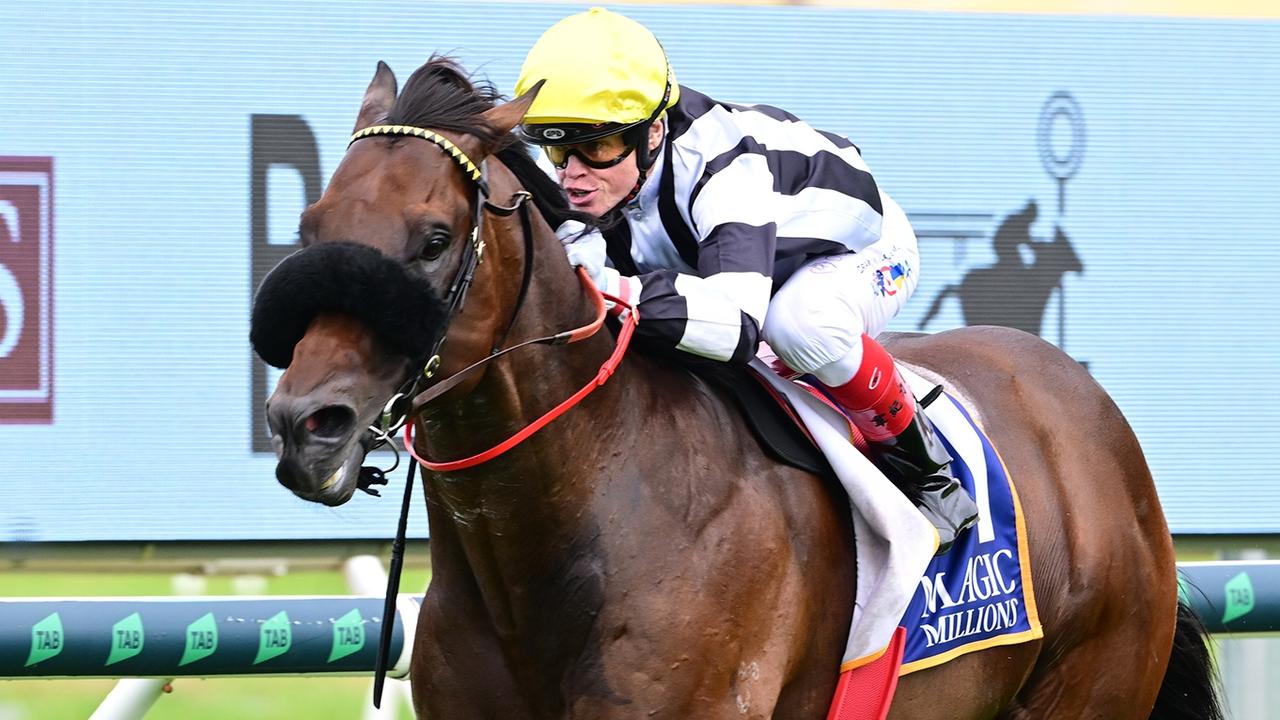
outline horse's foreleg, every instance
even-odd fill
[[[657,592],[630,593],[625,601],[611,606],[598,622],[591,663],[579,663],[564,685],[573,689],[568,717],[576,719],[765,720],[796,715],[776,713],[785,682],[794,676],[798,644],[814,650],[803,622],[810,615],[798,606],[798,588],[803,575],[795,565],[784,562],[785,552],[771,553],[757,550],[752,569],[766,568],[766,573],[747,572],[734,554],[726,554],[723,566],[710,562],[685,575],[678,570],[667,574]],[[782,611],[771,611],[749,601],[751,595],[776,598]],[[740,581],[731,592],[720,592],[734,576]],[[802,720],[811,720],[820,715],[810,713]],[[789,547],[775,542],[774,548]]]
[[[700,624],[704,631],[687,630],[681,633],[657,624],[647,631],[630,622],[626,636],[602,649],[597,670],[572,679],[569,684],[577,687],[576,697],[570,699],[567,717],[582,720],[601,718],[615,720],[638,718],[685,720],[692,718],[711,720],[771,720],[782,686],[781,648],[759,647],[744,656],[740,643],[753,641],[739,630],[728,632],[709,621]]]
[[[472,618],[458,615],[447,616],[437,608],[429,593],[420,613],[410,670],[416,717],[434,720],[473,720],[477,718],[502,718],[506,720],[522,720],[532,717],[527,706],[519,696],[515,682],[505,662],[495,637],[482,628],[467,627]]]
[[[686,720],[695,717],[699,720],[773,720],[778,691],[774,683],[738,683],[730,687],[710,687],[703,689],[692,689],[657,683],[638,688],[633,692],[618,688],[611,697],[582,697],[572,703],[567,716],[574,720],[630,720],[640,716],[646,719]]]

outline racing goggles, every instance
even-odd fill
[[[625,131],[572,144],[554,145],[544,145],[543,149],[549,159],[557,169],[566,169],[570,156],[575,156],[586,166],[596,169],[606,169],[617,165],[627,158],[636,148],[637,144],[629,140],[628,136],[634,134]]]

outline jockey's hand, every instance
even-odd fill
[[[564,222],[557,230],[557,234],[564,246],[570,266],[585,268],[597,287],[607,291],[610,278],[606,266],[607,251],[605,239],[597,228],[587,231],[584,224],[573,220]]]
[[[618,271],[606,264],[607,250],[605,239],[597,229],[586,230],[585,224],[575,221],[566,221],[557,230],[557,236],[562,240],[570,266],[585,268],[591,279],[602,292],[629,300],[633,300],[639,297],[640,289],[639,281],[635,278],[623,278]],[[607,300],[606,305],[613,314],[621,314],[626,308]]]

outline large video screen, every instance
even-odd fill
[[[268,266],[294,246],[297,215],[319,192],[339,161],[376,61],[386,60],[403,80],[434,52],[449,53],[509,94],[525,52],[544,29],[580,5],[389,1],[352,7],[333,3],[9,3],[0,8],[0,468],[0,541],[375,538],[393,534],[398,490],[333,509],[305,504],[276,483],[260,407],[276,377],[253,357],[247,341],[251,293]],[[1185,533],[1280,531],[1280,486],[1269,469],[1280,448],[1279,340],[1276,167],[1280,166],[1280,24],[1274,21],[917,13],[826,8],[644,4],[619,8],[652,28],[664,44],[680,81],[719,99],[777,105],[857,143],[881,185],[907,209],[921,238],[923,268],[916,296],[890,329],[935,331],[970,323],[1008,324],[1039,334],[1077,358],[1114,397],[1142,439],[1173,529]],[[428,533],[419,509],[411,532]]]

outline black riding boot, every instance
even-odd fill
[[[938,531],[940,543],[936,554],[946,553],[961,532],[976,523],[978,514],[976,503],[951,472],[949,468],[952,458],[937,436],[932,424],[925,415],[922,408],[917,407],[911,422],[903,432],[887,441],[870,443],[877,464],[930,521]]]

